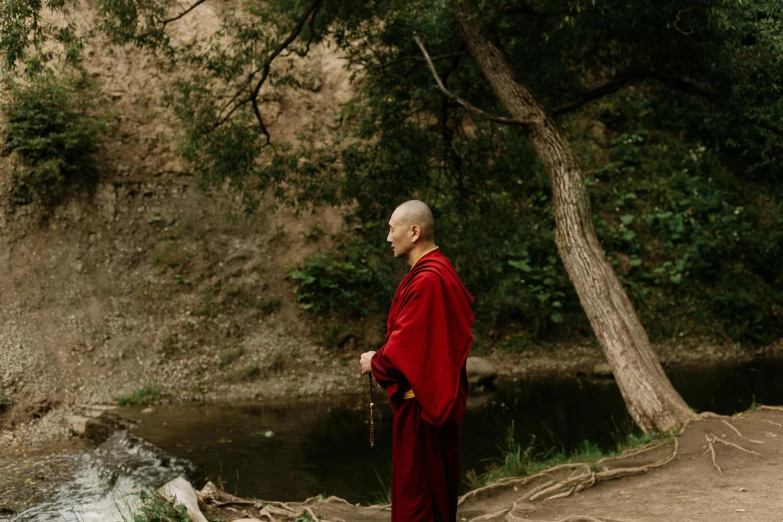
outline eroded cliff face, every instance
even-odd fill
[[[43,219],[38,209],[21,207],[0,214],[0,391],[15,403],[0,416],[0,428],[19,428],[0,437],[0,445],[22,441],[39,441],[68,436],[65,408],[87,403],[105,403],[150,381],[177,399],[244,399],[316,394],[354,387],[355,373],[346,360],[322,354],[285,278],[288,267],[310,253],[325,248],[343,223],[338,209],[324,209],[315,214],[298,216],[288,209],[244,215],[238,197],[229,190],[206,195],[177,153],[178,123],[160,99],[170,79],[155,69],[152,56],[136,49],[115,47],[96,36],[84,52],[83,65],[100,90],[100,104],[115,116],[115,129],[99,156],[101,180],[93,194],[76,194]],[[266,87],[262,109],[274,142],[293,141],[308,127],[307,141],[327,140],[338,124],[334,116],[351,95],[349,72],[335,49],[319,45],[298,67],[303,89]],[[204,4],[176,25],[176,37],[185,43],[218,27],[217,2]],[[83,2],[63,14],[84,32],[97,23],[94,8]],[[0,157],[0,198],[6,201],[13,159]],[[307,234],[316,222],[322,233]]]

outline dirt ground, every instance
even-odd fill
[[[770,522],[783,520],[783,496],[779,493],[783,478],[783,408],[762,407],[756,411],[732,417],[704,416],[688,425],[679,437],[668,443],[654,442],[642,449],[630,450],[619,457],[585,465],[577,464],[561,466],[529,477],[503,479],[487,487],[468,493],[461,498],[458,516],[459,522],[577,522],[708,521],[712,522],[735,521]],[[326,499],[318,497],[301,503],[272,502],[263,504],[227,499],[217,503],[207,500],[207,515],[229,521],[250,517],[278,521],[291,520],[306,513],[320,515],[323,522],[381,522],[389,519],[389,508],[382,506],[369,507],[355,506],[335,497]]]

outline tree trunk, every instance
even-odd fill
[[[642,430],[669,431],[696,416],[673,387],[658,362],[646,333],[631,303],[604,254],[595,234],[589,200],[583,173],[570,146],[547,110],[517,76],[501,46],[481,25],[480,13],[473,0],[452,0],[452,8],[464,40],[474,59],[502,103],[513,117],[524,122],[526,133],[550,177],[552,186],[557,246],[566,270],[575,287],[583,307],[611,368],[631,416]]]

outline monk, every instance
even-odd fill
[[[391,215],[388,239],[396,257],[405,259],[412,268],[397,288],[388,317],[386,341],[381,350],[362,353],[360,361],[362,373],[371,373],[388,394],[393,414],[392,502],[392,522],[456,522],[459,480],[459,436],[467,395],[466,359],[473,342],[471,296],[462,283],[453,267],[434,243],[434,220],[428,205],[414,199],[401,205]]]

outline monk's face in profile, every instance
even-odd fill
[[[414,248],[415,242],[419,237],[418,228],[416,225],[411,226],[405,222],[399,212],[395,211],[392,215],[389,224],[390,229],[387,238],[387,242],[391,243],[394,253],[395,258],[407,258],[409,252]]]

